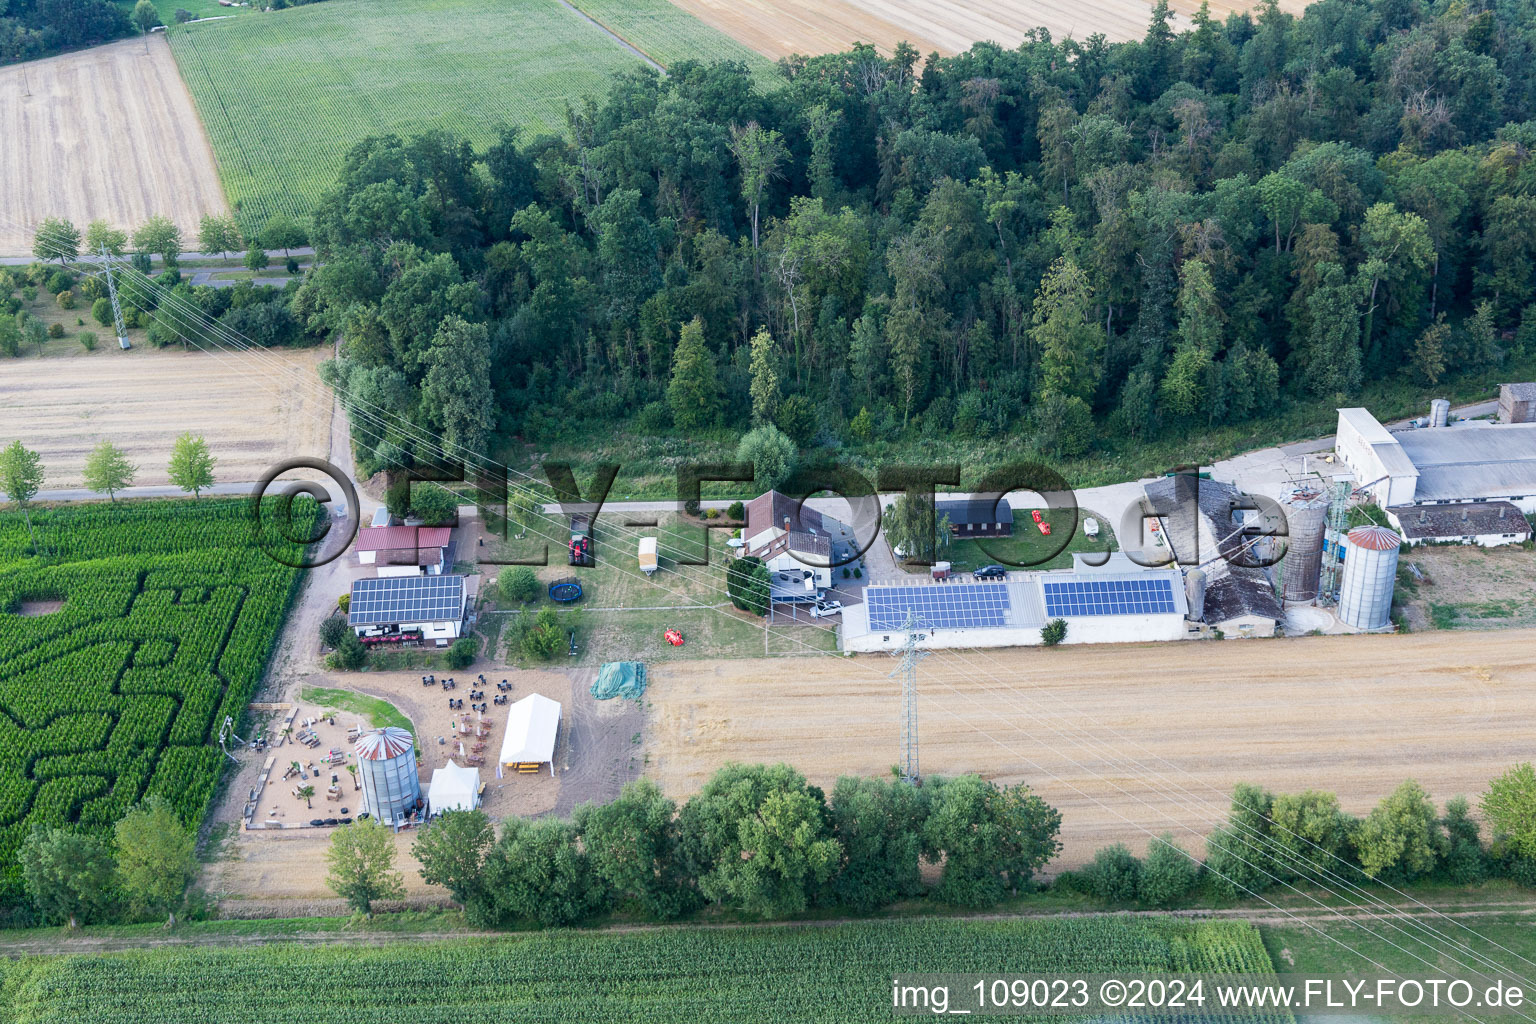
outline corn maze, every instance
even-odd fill
[[[89,1020],[98,1024],[250,1024],[305,1024],[378,1018],[397,1024],[488,1024],[583,1021],[664,1022],[824,1021],[833,1024],[892,1021],[892,974],[959,971],[1005,973],[1114,971],[1122,975],[1155,971],[1271,973],[1273,969],[1256,929],[1241,921],[1195,923],[1122,917],[991,922],[934,920],[890,921],[802,928],[671,929],[629,933],[545,933],[492,940],[456,940],[368,945],[287,944],[234,950],[192,949],[0,961],[0,993],[8,990],[16,1021],[51,1024]],[[1233,1014],[1225,1019],[1291,1022],[1289,1012]],[[1198,1019],[1222,1021],[1218,1010]]]
[[[270,521],[255,535],[246,500],[90,504],[31,512],[31,530],[20,513],[0,513],[0,900],[17,885],[16,850],[32,825],[69,825],[105,833],[128,808],[148,793],[169,798],[188,825],[200,821],[216,785],[223,759],[215,740],[224,715],[240,721],[278,634],[299,574],[269,556],[263,545],[276,545],[293,555],[303,546],[282,540]],[[312,506],[288,531],[301,536],[309,528]]]
[[[641,63],[616,40],[556,0],[331,0],[276,12],[178,27],[168,38],[212,144],[226,195],[247,231],[258,229],[271,214],[307,215],[323,191],[334,184],[347,152],[366,137],[442,130],[469,140],[479,150],[490,146],[509,128],[522,128],[524,142],[540,133],[564,134],[566,104],[605,94],[614,73]]]

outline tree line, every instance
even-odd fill
[[[951,905],[981,909],[1028,890],[1035,875],[1059,849],[1060,814],[1023,785],[1001,786],[972,775],[932,780],[919,789],[895,779],[840,778],[829,796],[788,765],[726,765],[698,793],[679,805],[648,780],[629,783],[613,803],[583,805],[569,818],[507,818],[498,832],[482,810],[446,812],[426,828],[412,848],[425,882],[445,887],[476,924],[568,925],[620,910],[667,921],[711,906],[763,918],[780,918],[824,906],[866,912],[923,894]],[[358,823],[339,830],[333,844],[331,886],[361,912],[404,891],[387,832],[375,823]],[[924,865],[943,865],[931,889],[923,876]]]
[[[739,65],[678,62],[665,77],[643,67],[617,76],[606,98],[572,105],[565,136],[507,134],[483,153],[446,134],[366,140],[347,156],[337,184],[317,205],[310,234],[324,261],[291,299],[304,330],[345,340],[325,377],[354,408],[381,411],[473,451],[510,434],[541,443],[623,427],[650,434],[739,435],[771,426],[751,447],[778,462],[793,449],[1011,438],[1050,458],[1191,435],[1292,407],[1348,401],[1372,381],[1428,387],[1527,353],[1536,329],[1536,168],[1528,158],[1536,138],[1536,10],[1530,0],[1323,0],[1295,18],[1271,1],[1220,22],[1203,10],[1178,34],[1161,3],[1141,41],[1057,40],[1037,29],[1013,50],[982,43],[953,58],[857,49],[782,62],[781,81],[764,86]],[[353,424],[363,471],[412,460],[410,433],[361,416]]]

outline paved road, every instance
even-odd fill
[[[315,251],[313,247],[305,246],[288,250],[274,249],[267,250],[268,257],[281,263],[291,256],[297,258],[312,257]],[[185,252],[180,255],[180,261],[212,260],[227,258],[233,254]],[[35,256],[0,256],[0,266],[25,266],[38,261]],[[159,255],[151,255],[151,263],[164,262]]]

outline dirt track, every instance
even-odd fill
[[[7,140],[0,153],[0,255],[29,255],[34,227],[47,216],[68,217],[79,229],[98,217],[130,231],[155,213],[169,216],[181,227],[184,237],[194,238],[201,215],[228,212],[209,144],[163,35],[154,35],[0,69],[0,138]]]
[[[1008,47],[1017,46],[1031,28],[1046,27],[1057,40],[1070,36],[1081,41],[1098,32],[1114,42],[1143,36],[1152,5],[1144,0],[1091,0],[1066,4],[1040,0],[832,0],[673,0],[679,6],[741,42],[775,59],[795,53],[817,54],[842,50],[859,41],[872,43],[888,54],[899,41],[906,40],[924,54],[937,50],[945,55],[962,51],[979,41],[993,41]],[[1211,5],[1212,17],[1220,22],[1228,13],[1253,8],[1251,0],[1216,0]],[[1199,7],[1199,0],[1172,0],[1181,27]],[[1304,0],[1281,0],[1281,8],[1298,14],[1305,5]]]
[[[1082,863],[1100,846],[1120,840],[1140,849],[1150,833],[1172,832],[1190,848],[1223,815],[1233,783],[1252,780],[1278,792],[1317,788],[1337,792],[1346,810],[1363,813],[1407,776],[1420,780],[1437,800],[1480,793],[1491,776],[1532,755],[1529,724],[1536,711],[1536,630],[1499,632],[1333,637],[967,652],[931,656],[919,667],[921,768],[926,775],[975,772],[1006,782],[1024,780],[1064,813],[1062,867]],[[714,769],[726,762],[787,761],[826,787],[841,773],[883,774],[899,759],[898,681],[888,678],[894,659],[868,657],[680,664],[655,667],[647,693],[649,774],[677,798],[693,793]]]
[[[40,453],[46,470],[44,489],[80,488],[85,457],[102,439],[111,439],[139,467],[135,482],[140,487],[167,484],[166,466],[174,438],[185,430],[204,435],[218,462],[214,471],[219,481],[252,481],[278,460],[294,456],[326,456],[330,440],[331,400],[319,387],[291,388],[275,366],[298,368],[308,377],[330,350],[272,351],[250,356],[136,348],[126,353],[110,343],[90,355],[81,350],[68,357],[9,360],[0,381],[0,438],[19,439]]]

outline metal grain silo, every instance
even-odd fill
[[[1279,566],[1283,584],[1283,599],[1287,601],[1310,602],[1317,598],[1328,503],[1328,497],[1320,489],[1297,487],[1281,501],[1287,518],[1288,548]]]
[[[1395,531],[1382,526],[1368,525],[1350,530],[1345,538],[1345,559],[1338,603],[1338,617],[1345,623],[1360,629],[1378,629],[1390,624],[1390,613],[1401,539]]]
[[[1433,399],[1430,404],[1430,411],[1427,423],[1427,427],[1438,428],[1448,426],[1450,414],[1450,402],[1445,399]]]
[[[360,737],[355,747],[364,804],[368,812],[383,823],[391,825],[402,823],[417,808],[421,795],[412,734],[398,727],[387,727]]]
[[[1188,570],[1185,575],[1186,597],[1188,611],[1186,617],[1191,621],[1203,621],[1204,613],[1205,596],[1207,585],[1207,574],[1198,568]]]

